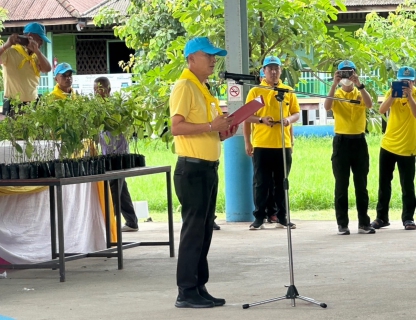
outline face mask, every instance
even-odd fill
[[[340,83],[345,86],[351,86],[353,83],[351,80],[347,79],[341,79]]]

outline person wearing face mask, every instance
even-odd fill
[[[367,188],[367,178],[369,170],[369,156],[368,149],[365,137],[366,115],[366,108],[372,108],[372,100],[364,85],[360,81],[356,71],[356,66],[352,61],[344,60],[338,66],[338,70],[335,72],[333,84],[327,97],[332,97],[353,100],[359,100],[361,104],[355,104],[344,101],[340,101],[327,98],[325,101],[324,106],[327,111],[332,109],[335,122],[334,128],[335,134],[333,141],[332,166],[333,173],[335,180],[335,210],[339,235],[349,235],[348,198],[348,191],[350,172],[352,170],[355,190],[357,213],[358,211],[358,233],[363,234],[374,234],[375,230],[370,224],[370,218],[368,215],[368,210],[369,198]],[[341,85],[340,89],[337,85]]]
[[[405,230],[415,230],[416,226],[414,222],[415,201],[415,190],[414,186],[415,170],[416,138],[416,89],[414,88],[415,74],[415,69],[407,66],[403,66],[398,70],[397,79],[403,83],[403,97],[393,98],[391,89],[386,93],[384,102],[381,105],[379,111],[382,114],[389,111],[387,126],[386,131],[382,139],[379,157],[379,178],[378,201],[376,209],[377,213],[377,218],[372,222],[372,226],[376,229],[389,226],[389,206],[391,195],[391,183],[396,163],[398,168],[402,193],[402,221]]]
[[[246,154],[252,156],[254,176],[253,181],[253,196],[255,208],[253,214],[256,220],[249,226],[249,230],[256,230],[263,229],[270,187],[274,183],[274,198],[277,209],[276,227],[284,228],[288,226],[286,214],[284,184],[283,186],[284,176],[283,151],[281,131],[281,125],[284,126],[285,155],[288,175],[290,170],[292,161],[291,150],[292,144],[290,130],[290,125],[299,119],[300,107],[296,95],[291,92],[285,93],[282,105],[283,109],[283,119],[280,119],[280,113],[281,103],[275,98],[276,92],[268,88],[255,87],[249,91],[246,102],[252,101],[259,96],[263,97],[265,106],[245,120],[243,128]],[[280,58],[273,56],[267,56],[263,62],[263,69],[265,76],[260,85],[266,87],[276,87],[284,89],[293,90],[292,88],[283,84],[280,77],[282,71]],[[296,228],[296,224],[290,223],[292,229]]]

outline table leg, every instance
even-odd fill
[[[115,207],[116,222],[117,228],[117,248],[118,264],[118,268],[119,270],[123,269],[123,253],[122,242],[121,221],[121,214],[120,193],[120,179],[117,179],[115,194],[117,195],[116,199],[113,199]]]
[[[56,188],[57,192],[57,210],[58,230],[59,252],[59,260],[60,278],[60,282],[65,282],[65,256],[64,237],[63,214],[63,207],[62,190],[62,186],[58,185]]]
[[[175,256],[174,247],[174,238],[173,217],[173,208],[172,197],[171,176],[171,172],[169,171],[170,172],[166,172],[166,176],[167,194],[168,215],[168,219],[169,237],[170,257],[174,257]]]
[[[106,238],[107,248],[110,248],[111,246],[111,234],[110,215],[109,196],[109,192],[108,181],[103,181],[104,185],[105,208],[105,222],[106,234]]]
[[[56,242],[56,217],[55,208],[56,204],[55,197],[55,190],[54,186],[49,186],[50,207],[50,216],[51,236],[51,256],[53,260],[57,257]]]

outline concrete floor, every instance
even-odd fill
[[[209,309],[178,309],[174,307],[177,291],[175,282],[176,258],[169,258],[168,247],[137,247],[125,251],[124,270],[117,270],[117,259],[91,258],[67,262],[66,283],[60,283],[57,270],[32,270],[8,271],[8,279],[0,279],[0,315],[22,320],[77,319],[115,319],[119,320],[140,319],[256,319],[410,319],[415,316],[416,282],[415,278],[416,262],[415,247],[416,231],[405,231],[399,221],[393,221],[391,226],[371,235],[357,234],[356,221],[350,222],[351,236],[337,236],[335,221],[296,221],[298,228],[292,231],[294,274],[295,285],[300,295],[313,298],[328,305],[325,309],[296,298],[296,307],[291,307],[291,300],[286,299],[244,309],[242,305],[286,295],[287,289],[283,286],[290,283],[288,262],[287,233],[286,229],[276,229],[268,223],[266,230],[248,231],[248,223],[227,223],[219,220],[222,230],[215,232],[209,256],[211,277],[207,287],[214,296],[223,297],[227,300],[226,306]],[[139,233],[123,233],[124,240],[150,241],[167,240],[167,227],[165,223],[141,223]],[[179,238],[180,224],[175,224],[176,252]]]

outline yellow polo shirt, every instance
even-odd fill
[[[53,90],[50,94],[52,96],[56,99],[65,99],[69,98],[73,100],[76,98],[76,94],[72,87],[71,89],[71,93],[67,93],[60,89],[59,85],[57,84],[56,84]]]
[[[393,103],[390,108],[390,111],[387,123],[387,127],[381,143],[382,148],[392,153],[402,156],[416,155],[416,119],[413,115],[410,107],[407,98],[395,98]],[[413,88],[412,95],[416,101],[416,88]],[[391,88],[385,95],[386,98],[391,95]]]
[[[334,97],[339,98],[351,100],[360,100],[360,104],[355,104],[347,102],[341,101],[333,100],[332,105],[332,109],[334,117],[335,122],[334,129],[335,133],[342,134],[360,134],[365,132],[366,122],[366,107],[361,95],[360,91],[356,87],[350,92],[345,92],[342,88],[338,88],[335,93]]]
[[[176,83],[171,93],[169,103],[171,116],[180,115],[184,117],[186,122],[193,123],[208,123],[208,118],[206,102],[203,94],[197,86],[192,81],[185,79],[179,79]],[[211,161],[215,161],[219,159],[221,150],[221,144],[218,132],[205,132],[200,134],[190,135],[184,135],[174,136],[175,148],[176,153],[180,156],[192,157]],[[215,106],[210,106],[212,119],[216,118],[218,114]]]
[[[262,124],[254,123],[252,127],[252,143],[253,147],[270,148],[282,148],[281,125],[277,124],[272,127]],[[255,87],[250,90],[247,97],[246,102],[252,101],[257,97],[262,96],[265,103],[265,106],[258,110],[255,115],[260,117],[271,116],[275,120],[280,120],[280,102],[275,98],[276,92],[270,89]],[[293,93],[285,93],[283,103],[283,117],[285,118],[293,114],[300,112],[300,107],[296,95]],[[291,142],[290,126],[284,127],[285,144],[285,148],[292,148]],[[292,88],[284,84],[279,80],[278,88],[283,88],[293,90]]]
[[[4,86],[4,97],[11,98],[16,98],[19,94],[20,101],[27,102],[36,100],[38,96],[37,89],[40,79],[35,73],[29,61],[25,62],[22,68],[19,69],[19,66],[23,60],[25,58],[13,48],[8,48],[1,56],[3,66]],[[38,63],[37,57],[35,62]]]

